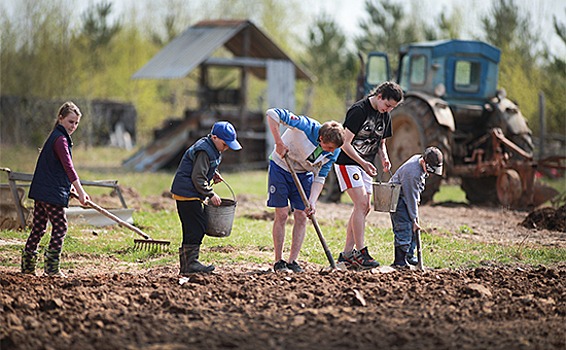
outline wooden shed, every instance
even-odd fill
[[[194,70],[198,68],[198,107],[194,109],[186,109],[182,118],[164,121],[163,127],[155,130],[153,141],[124,162],[124,165],[139,171],[153,171],[166,167],[176,167],[186,148],[199,138],[207,134],[215,121],[227,120],[234,124],[238,132],[238,138],[243,147],[243,151],[226,153],[222,165],[223,169],[244,169],[265,167],[267,163],[267,154],[271,152],[273,141],[266,124],[263,111],[253,111],[248,108],[248,82],[250,74],[267,81],[266,106],[295,109],[295,83],[297,78],[313,82],[313,77],[309,72],[295,63],[272,41],[250,21],[223,20],[201,21],[190,27],[161,50],[145,65],[133,75],[132,79],[179,79],[185,77]],[[210,82],[210,70],[216,67],[231,67],[239,70],[239,86],[235,88],[212,88]],[[233,57],[214,57],[213,54],[223,46]]]

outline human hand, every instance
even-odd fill
[[[390,159],[383,159],[382,162],[383,172],[389,172],[391,168],[391,164],[389,160]]]
[[[420,227],[419,223],[414,221],[413,224],[413,232],[416,232],[417,230],[421,230],[421,225]]]
[[[276,152],[282,157],[280,158],[284,158],[287,153],[289,152],[289,148],[282,142],[276,144]]]
[[[377,174],[377,170],[375,166],[370,162],[366,161],[363,166],[363,168],[371,177],[375,177]]]
[[[213,176],[213,183],[216,184],[225,180],[223,178],[220,174],[221,173],[215,172]]]
[[[316,203],[311,203],[313,202],[309,203],[309,207],[305,208],[305,212],[308,218],[315,214],[316,210]]]
[[[209,199],[211,203],[215,206],[220,206],[222,201],[220,197],[215,193],[214,193],[212,197]]]

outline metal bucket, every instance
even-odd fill
[[[214,237],[227,237],[231,234],[237,202],[234,193],[229,185],[224,181],[223,181],[228,187],[232,194],[233,199],[220,198],[222,201],[219,207],[211,204],[206,204],[204,209],[207,217],[207,226],[205,234]]]
[[[385,182],[381,182],[381,178],[377,182],[372,182],[373,188],[373,192],[374,210],[381,212],[395,212],[397,207],[399,197],[401,188],[401,185],[392,183]]]

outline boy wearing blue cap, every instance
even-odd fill
[[[179,249],[180,267],[180,275],[185,275],[193,273],[211,272],[215,269],[213,265],[206,266],[198,261],[201,244],[205,234],[207,222],[203,203],[207,198],[214,205],[218,207],[221,203],[221,198],[212,190],[212,185],[223,180],[217,169],[222,159],[222,152],[230,149],[238,151],[242,148],[237,139],[236,131],[233,125],[226,121],[221,121],[214,124],[210,134],[196,141],[184,154],[176,172],[171,188],[172,195],[176,202],[178,214],[182,225],[183,237],[182,245]]]

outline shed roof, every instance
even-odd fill
[[[310,72],[293,62],[282,50],[251,22],[246,20],[211,20],[199,22],[190,27],[170,42],[147,63],[131,77],[135,79],[166,79],[181,78],[187,76],[190,72],[208,59],[214,51],[223,46],[231,52],[234,56],[259,59],[277,59],[291,61],[295,67],[297,79],[313,80]],[[259,78],[266,79],[266,71],[265,66],[255,66],[250,68],[251,72]],[[249,32],[249,45],[246,55],[246,36]]]

